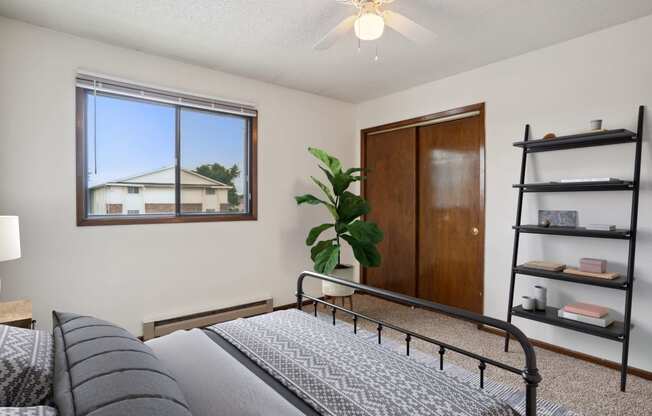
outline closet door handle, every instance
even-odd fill
[[[474,236],[478,236],[480,232],[478,227],[473,227],[471,231]]]

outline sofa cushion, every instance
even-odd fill
[[[12,407],[35,406],[42,404],[50,395],[52,390],[53,364],[53,354],[52,337],[46,331],[26,329],[0,325],[0,375],[0,407]]]
[[[54,399],[61,416],[191,416],[187,403],[175,380],[149,347],[144,344],[126,330],[107,322],[91,317],[67,313],[53,312],[55,356]]]

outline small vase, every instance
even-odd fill
[[[326,281],[322,281],[322,293],[326,296],[341,297],[352,296],[354,292],[354,289],[334,283]],[[329,274],[331,275],[346,280],[354,282],[355,278],[354,274],[355,268],[351,265],[340,265]]]
[[[536,300],[535,299],[528,296],[522,296],[522,308],[527,311],[534,311],[535,309]]]
[[[542,311],[546,310],[547,302],[547,290],[545,287],[536,285],[534,288],[534,296],[536,304],[536,309],[540,311]]]

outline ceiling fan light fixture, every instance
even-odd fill
[[[383,17],[374,12],[363,12],[355,21],[354,26],[354,30],[357,37],[362,40],[367,41],[375,40],[381,37],[384,31],[385,22]]]

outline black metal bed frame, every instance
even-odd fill
[[[333,326],[336,322],[336,311],[341,311],[352,316],[354,333],[357,333],[357,323],[359,318],[377,324],[378,343],[382,343],[382,329],[387,328],[405,334],[406,350],[406,355],[410,355],[410,342],[414,338],[439,346],[439,368],[443,371],[444,354],[448,350],[476,359],[479,363],[480,379],[480,387],[484,389],[484,372],[487,364],[520,375],[526,384],[526,416],[536,416],[536,389],[541,379],[536,363],[536,355],[532,345],[522,331],[510,323],[457,308],[428,301],[330,276],[308,271],[304,271],[298,276],[296,297],[298,310],[303,310],[304,298],[312,301],[315,316],[317,316],[317,304],[323,304],[331,309]],[[306,277],[337,283],[363,293],[370,294],[383,299],[445,314],[449,316],[478,324],[490,326],[504,331],[519,342],[525,354],[525,367],[520,369],[440,341],[374,318],[344,308],[315,297],[305,294],[303,290],[303,282]]]

